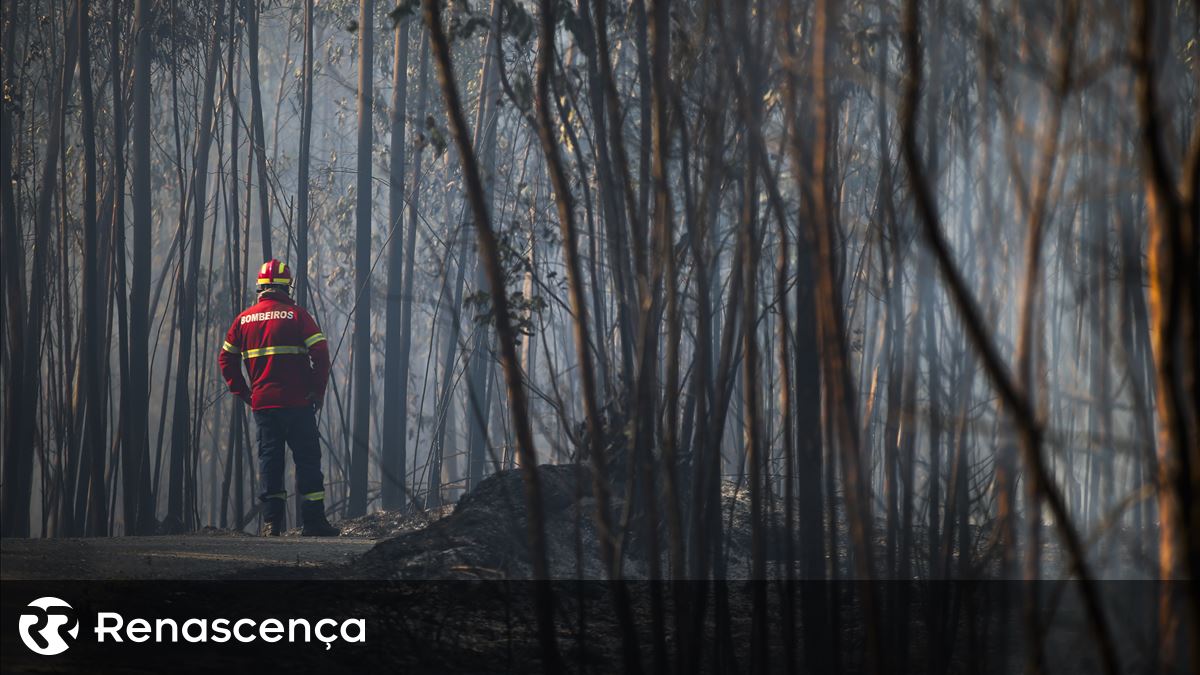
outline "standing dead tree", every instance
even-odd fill
[[[82,530],[89,536],[105,536],[108,532],[105,468],[107,463],[106,432],[107,392],[104,367],[106,341],[102,322],[107,296],[105,284],[101,282],[100,255],[84,255],[83,260],[83,332],[80,349],[83,353],[83,387],[86,404],[81,462],[86,465],[86,515]],[[100,225],[98,221],[96,176],[97,170],[96,145],[96,102],[93,90],[90,30],[90,3],[86,0],[79,0],[77,10],[79,42],[79,68],[84,150],[84,175],[83,182],[84,252],[100,251]]]
[[[270,185],[266,161],[266,143],[263,116],[263,109],[260,79],[260,64],[259,33],[261,14],[260,3],[255,0],[241,0],[243,7],[247,29],[247,41],[251,87],[251,108],[253,149],[255,154],[258,180],[257,186],[259,210],[261,250],[262,259],[267,260],[273,256],[269,191]]]
[[[354,272],[353,391],[352,400],[353,427],[351,437],[349,502],[347,512],[352,517],[364,515],[367,509],[368,473],[370,435],[371,387],[371,249],[373,185],[372,180],[373,113],[374,31],[374,0],[360,0],[358,25],[359,39],[358,87],[357,170],[356,178]]]
[[[562,241],[576,353],[579,360],[587,440],[587,456],[592,468],[592,487],[596,502],[595,517],[602,559],[610,581],[620,581],[617,538],[612,521],[608,461],[603,442],[605,432],[600,412],[599,396],[593,361],[593,347],[588,332],[588,306],[585,296],[572,191],[561,157],[549,99],[550,82],[554,66],[554,36],[556,23],[552,2],[543,0],[539,10],[540,24],[536,77],[536,128],[553,188]],[[627,585],[616,582],[610,586],[615,610],[622,632],[626,672],[640,672],[641,668]]]
[[[186,497],[194,488],[194,481],[185,482],[185,462],[193,449],[190,436],[191,395],[188,384],[192,366],[191,362],[196,318],[201,254],[204,242],[204,226],[207,207],[207,187],[209,151],[211,145],[216,75],[221,54],[220,41],[222,33],[220,26],[223,15],[223,1],[214,8],[211,43],[205,65],[202,106],[197,135],[197,148],[193,160],[191,199],[193,210],[191,231],[182,238],[187,242],[186,267],[177,275],[177,323],[179,331],[179,344],[169,464],[167,527],[177,530],[193,530],[191,511],[184,513]]]
[[[442,24],[441,8],[435,0],[422,0],[423,15],[429,34],[452,136],[458,150],[469,202],[471,207],[481,263],[484,267],[490,289],[491,310],[500,349],[500,359],[504,372],[511,419],[517,437],[518,451],[525,490],[530,555],[535,586],[539,641],[542,647],[544,668],[551,673],[562,669],[554,627],[554,603],[547,558],[543,505],[536,453],[528,412],[528,405],[516,348],[499,249],[486,203],[483,183],[463,112],[451,58],[449,42]]]
[[[1200,497],[1200,418],[1197,411],[1200,404],[1200,339],[1197,334],[1200,312],[1200,190],[1200,123],[1192,132],[1180,179],[1176,179],[1165,149],[1157,81],[1158,73],[1154,32],[1156,3],[1140,0],[1134,4],[1132,55],[1139,126],[1139,142],[1150,229],[1149,255],[1150,299],[1158,417],[1158,498],[1160,518],[1159,573],[1163,580],[1187,579],[1190,603],[1190,639],[1193,671],[1200,669]],[[1160,603],[1161,657],[1168,663],[1176,649],[1176,636],[1181,618],[1170,585],[1164,583]]]
[[[816,0],[813,13],[813,34],[807,83],[809,108],[803,124],[797,102],[800,95],[801,79],[799,53],[790,36],[780,47],[787,50],[780,58],[788,65],[785,81],[789,110],[790,136],[789,148],[800,192],[803,196],[803,230],[812,246],[810,254],[815,276],[813,290],[818,346],[821,359],[823,389],[827,402],[827,426],[838,444],[845,487],[844,496],[852,543],[855,573],[859,580],[867,633],[869,668],[878,672],[883,666],[880,657],[881,633],[874,587],[869,582],[874,573],[872,528],[869,508],[869,486],[859,437],[855,397],[851,380],[842,304],[835,271],[834,212],[830,203],[828,163],[831,156],[829,124],[830,115],[828,65],[836,28],[830,0]]]
[[[405,252],[404,217],[404,180],[407,156],[405,145],[407,106],[409,21],[405,18],[395,31],[393,58],[393,88],[390,114],[389,223],[386,312],[386,337],[384,376],[384,395],[381,502],[384,509],[395,509],[405,506],[404,484],[407,438],[399,429],[408,414],[407,402],[400,394],[408,389],[401,384],[407,379],[408,343],[406,333],[411,333],[411,325],[403,321]],[[410,221],[409,228],[415,229],[416,224]]]

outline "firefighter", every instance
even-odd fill
[[[252,408],[258,431],[258,450],[264,519],[264,535],[279,536],[285,525],[287,491],[283,484],[285,444],[291,447],[296,470],[296,487],[302,499],[301,514],[302,536],[337,536],[341,532],[327,521],[324,508],[324,491],[316,413],[322,406],[330,369],[328,343],[314,319],[291,298],[293,276],[287,264],[271,258],[261,266],[257,280],[258,302],[240,314],[229,329],[219,355],[220,370],[232,393]],[[247,385],[240,366],[244,360],[252,384]]]

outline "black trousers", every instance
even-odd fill
[[[276,499],[281,506],[287,495],[283,482],[285,462],[285,444],[291,447],[296,470],[296,490],[306,501],[323,501],[324,497],[319,438],[314,408],[309,407],[297,408],[276,408],[253,411],[257,426],[261,492],[260,498],[269,505]]]

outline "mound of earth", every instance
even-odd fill
[[[351,575],[400,580],[425,579],[522,579],[531,577],[524,487],[520,469],[500,472],[483,480],[474,490],[462,497],[449,515],[427,522],[424,526],[380,542],[355,563]],[[606,579],[595,526],[595,502],[591,490],[591,475],[588,466],[571,465],[542,465],[537,467],[542,489],[548,562],[552,578]],[[721,525],[729,534],[725,555],[727,578],[745,578],[749,571],[750,541],[750,502],[745,488],[729,483],[722,485]],[[623,576],[632,579],[646,578],[646,562],[629,552],[623,559]],[[625,503],[615,496],[611,501],[614,521],[619,522]],[[663,554],[662,569],[666,569],[666,527],[660,531]],[[776,510],[769,522],[782,521],[782,515]]]
[[[374,578],[409,579],[471,579],[528,578],[531,574],[528,550],[527,523],[523,486],[520,469],[496,473],[480,482],[476,488],[462,497],[448,516],[431,522],[424,528],[380,542],[359,561],[356,571]],[[585,549],[596,549],[590,504],[590,475],[575,465],[539,465],[546,523],[548,554],[554,576],[572,577],[577,575],[575,564],[575,540],[577,531]],[[582,574],[600,578],[601,569],[594,555],[585,554],[582,561],[589,564]],[[585,507],[581,514],[577,505]]]

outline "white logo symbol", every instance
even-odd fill
[[[31,602],[19,620],[19,630],[22,641],[32,651],[41,655],[56,655],[66,651],[70,646],[63,636],[64,629],[73,641],[78,636],[79,628],[78,620],[74,617],[72,607],[63,600],[47,595]]]

